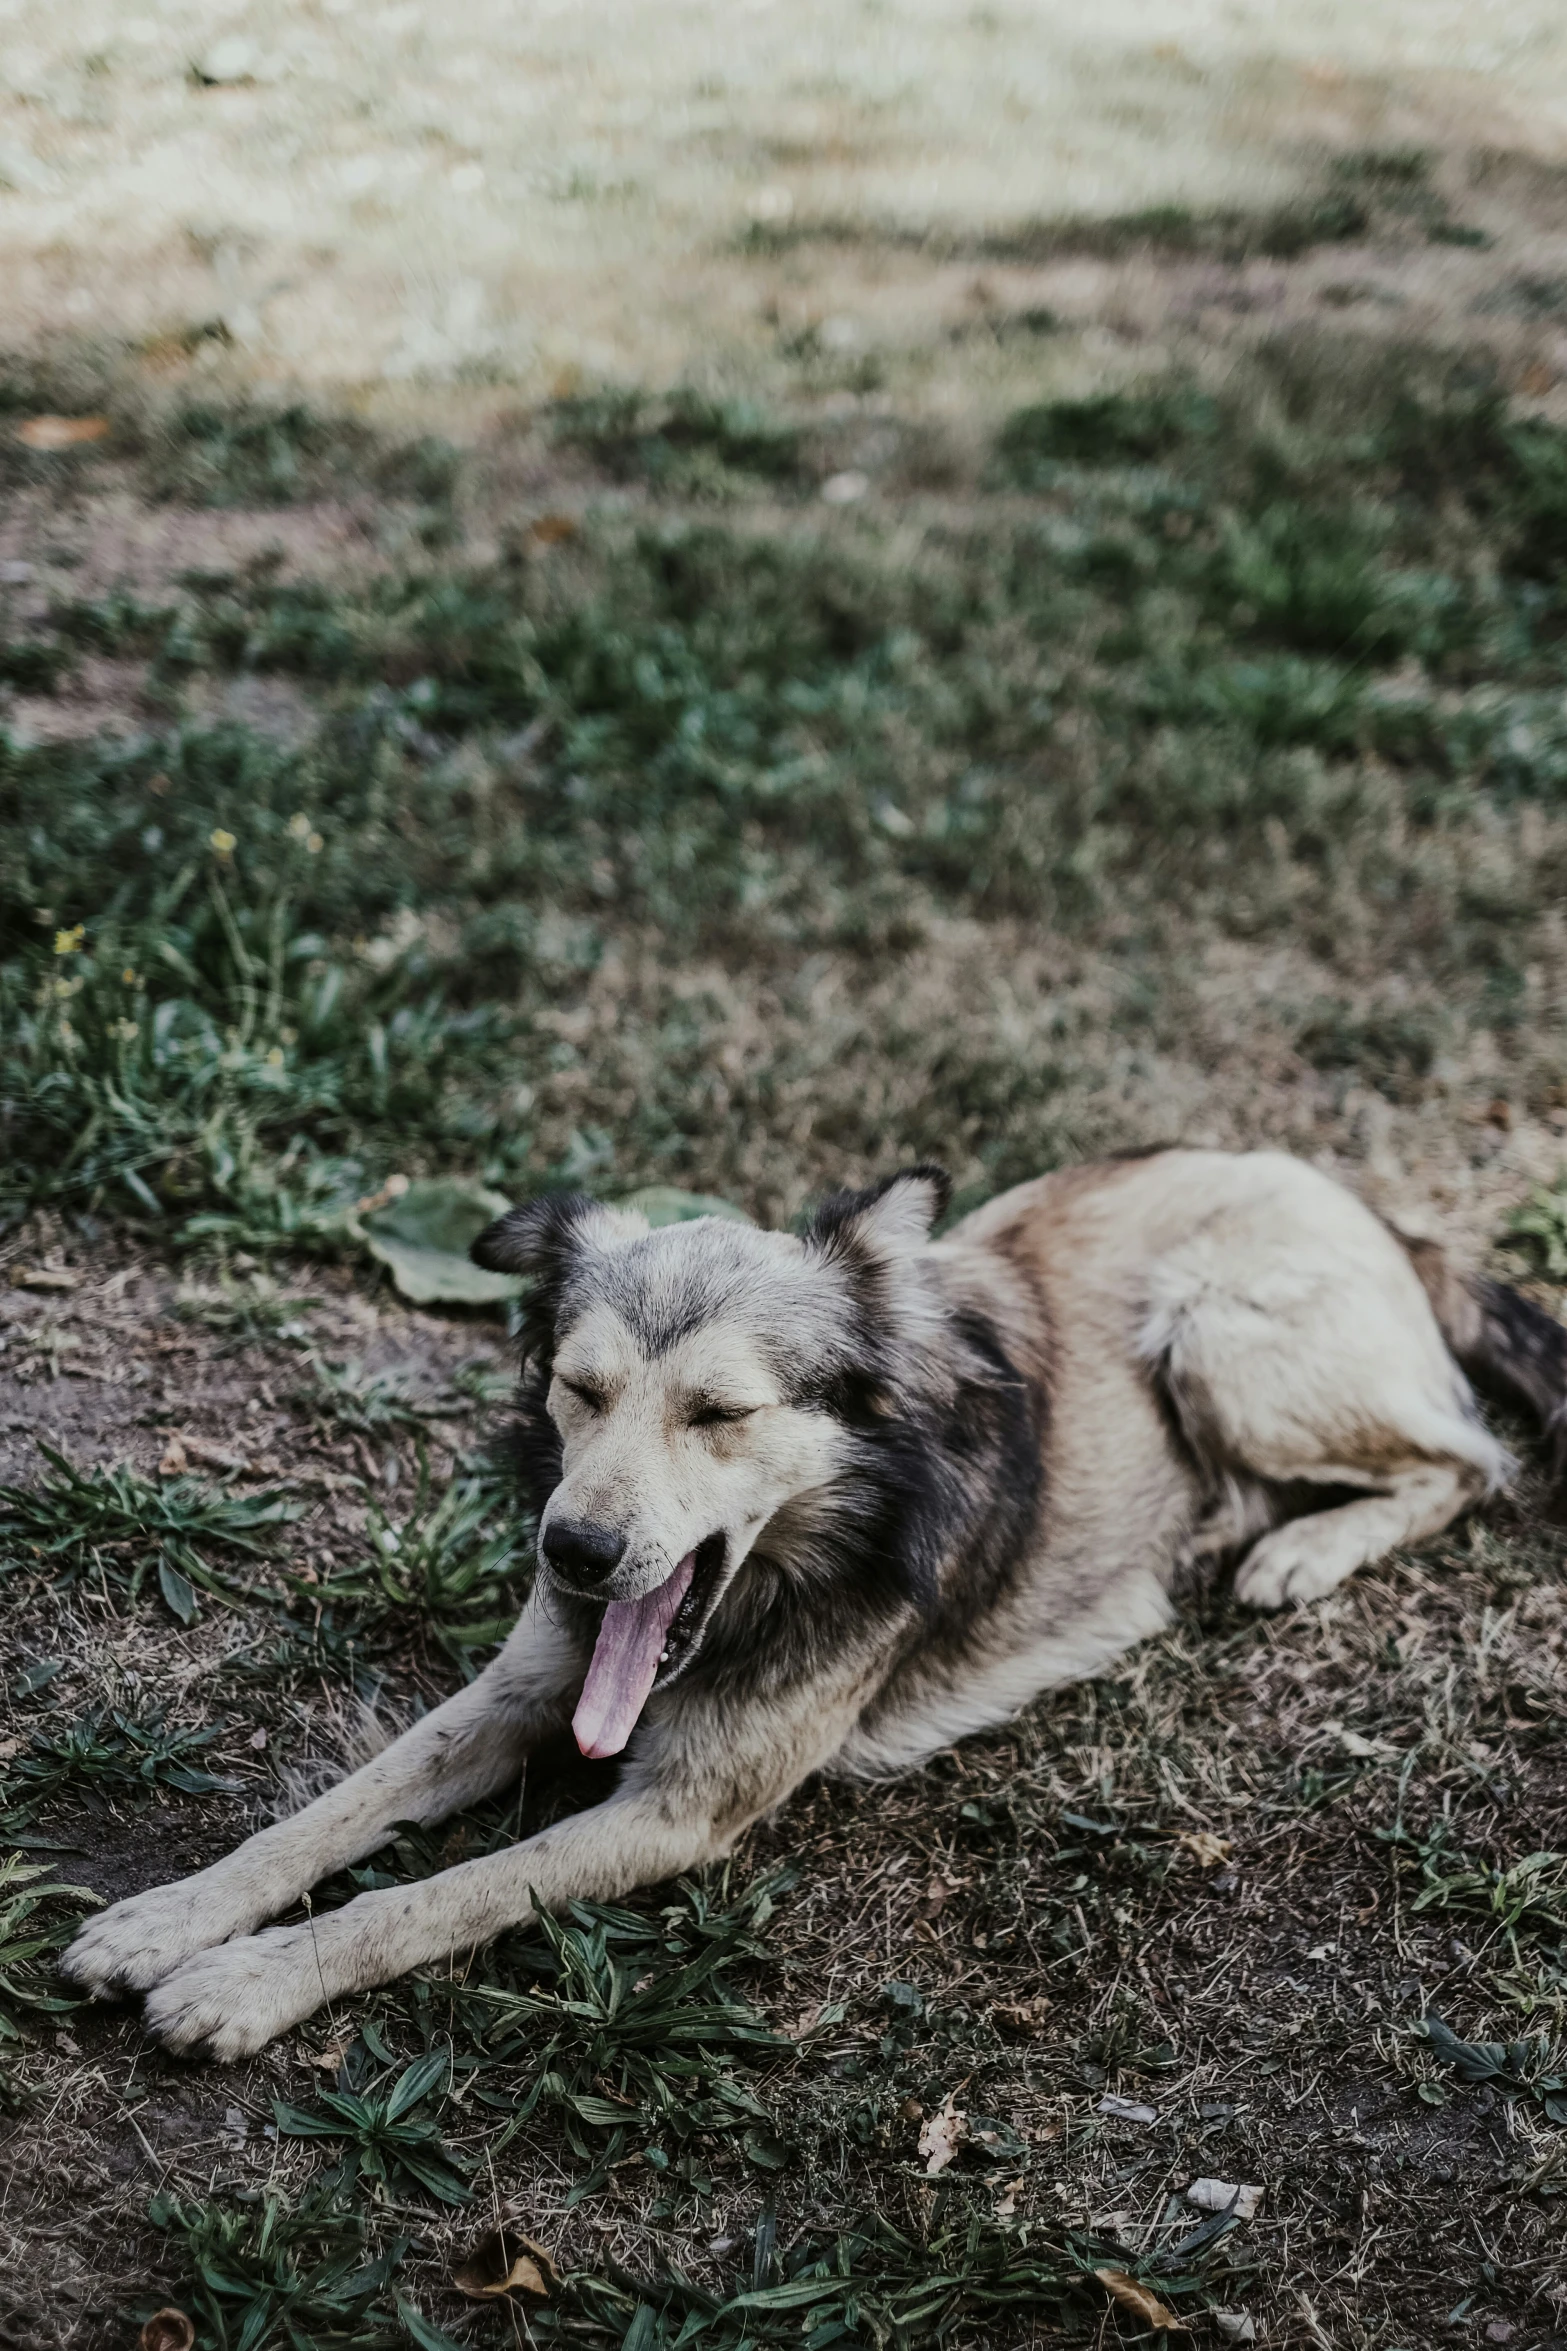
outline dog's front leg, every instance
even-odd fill
[[[697,1866],[715,1850],[712,1823],[703,1816],[670,1817],[647,1792],[613,1799],[569,1818],[502,1853],[457,1866],[416,1884],[362,1895],[341,1909],[202,1952],[161,1983],[146,2002],[148,2027],[169,2047],[181,2051],[201,2045],[222,2061],[249,2055],[326,2003],[468,1950],[532,1916],[535,1893],[547,1906],[577,1898],[609,1897]]]
[[[532,1600],[502,1651],[475,1681],[417,1723],[357,1772],[291,1817],[262,1830],[221,1861],[187,1878],[121,1901],[87,1925],[64,1956],[63,1972],[96,1997],[149,1990],[198,1953],[243,1936],[296,1901],[320,1879],[376,1850],[398,1821],[432,1822],[490,1793],[514,1778],[529,1747],[564,1721],[586,1662],[578,1648]]]
[[[173,2049],[203,2045],[221,2059],[245,2056],[327,2003],[423,1965],[439,1965],[531,1917],[535,1898],[551,1908],[575,1899],[611,1899],[727,1853],[740,1832],[840,1750],[874,1678],[874,1660],[844,1654],[806,1686],[747,1713],[676,1689],[662,1718],[643,1725],[620,1792],[611,1800],[561,1821],[506,1852],[458,1866],[419,1884],[362,1895],[338,1911],[203,1952],[159,1985],[147,2002],[148,2026]]]

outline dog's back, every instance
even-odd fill
[[[1017,1334],[1016,1359],[1040,1385],[1045,1470],[1026,1574],[982,1623],[964,1615],[961,1561],[951,1569],[958,1591],[930,1641],[888,1687],[843,1760],[855,1768],[892,1768],[1012,1711],[1042,1688],[1087,1674],[1168,1619],[1182,1578],[1204,1562],[1248,1549],[1237,1574],[1238,1597],[1263,1608],[1321,1596],[1369,1558],[1432,1533],[1508,1473],[1506,1452],[1486,1429],[1432,1304],[1433,1287],[1469,1302],[1463,1332],[1477,1351],[1483,1327],[1519,1328],[1493,1301],[1484,1314],[1430,1249],[1415,1252],[1340,1184],[1288,1156],[1177,1150],[1048,1175],[993,1200],[936,1246],[952,1284]],[[1556,1394],[1567,1394],[1567,1337],[1540,1315],[1556,1346]],[[1536,1335],[1530,1364],[1538,1385],[1550,1348]]]

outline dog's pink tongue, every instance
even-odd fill
[[[572,1728],[584,1756],[609,1757],[623,1750],[655,1681],[667,1631],[693,1579],[695,1553],[683,1559],[665,1583],[635,1603],[607,1603]]]

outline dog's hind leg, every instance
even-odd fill
[[[121,1901],[84,1927],[61,1962],[65,1974],[96,1997],[148,1990],[197,1953],[253,1930],[288,1907],[322,1878],[376,1850],[397,1821],[433,1822],[503,1786],[517,1774],[527,1749],[564,1720],[584,1663],[581,1654],[543,1610],[531,1601],[502,1652],[476,1680],[419,1721],[364,1767],[292,1816],[261,1830],[226,1858],[193,1876]]]
[[[1323,1597],[1356,1571],[1397,1547],[1418,1543],[1440,1532],[1475,1497],[1475,1483],[1454,1466],[1433,1464],[1396,1474],[1385,1492],[1293,1519],[1256,1540],[1235,1577],[1235,1596],[1247,1606],[1270,1610]]]
[[[1404,1248],[1353,1196],[1298,1163],[1274,1161],[1254,1196],[1227,1200],[1150,1268],[1142,1350],[1197,1455],[1215,1478],[1266,1496],[1303,1485],[1339,1489],[1334,1505],[1298,1516],[1260,1536],[1237,1572],[1236,1596],[1259,1608],[1318,1598],[1392,1547],[1427,1540],[1509,1472],[1508,1456],[1485,1428]]]

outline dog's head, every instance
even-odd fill
[[[644,1218],[572,1195],[546,1195],[501,1217],[473,1245],[478,1264],[527,1279],[525,1349],[534,1412],[539,1565],[545,1587],[606,1604],[576,1728],[585,1752],[613,1753],[623,1746],[652,1687],[673,1681],[693,1660],[722,1595],[771,1521],[833,1487],[864,1453],[869,1436],[893,1443],[900,1361],[936,1310],[919,1259],[949,1192],[942,1170],[919,1166],[867,1192],[836,1195],[800,1237],[710,1217],[650,1230]]]

